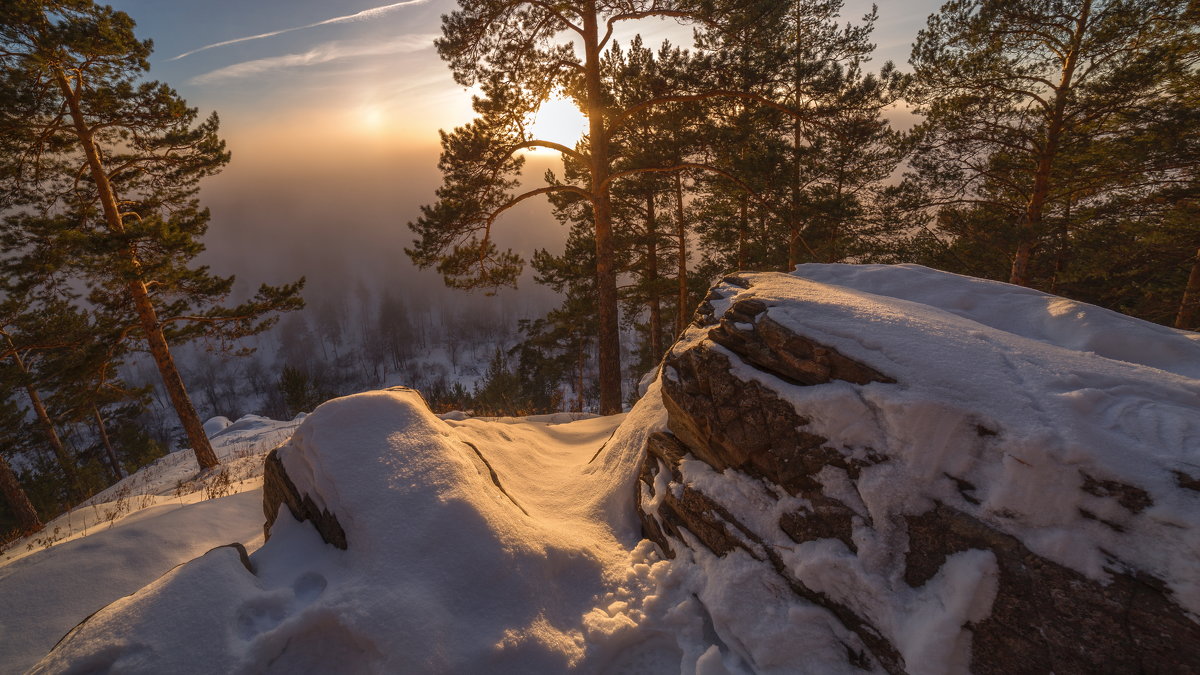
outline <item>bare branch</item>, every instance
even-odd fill
[[[526,192],[513,198],[492,212],[487,219],[485,225],[487,229],[485,233],[485,239],[490,237],[490,228],[498,216],[522,202],[532,197],[555,192],[571,192],[594,202],[595,197],[592,193],[577,186],[569,185],[556,185],[540,188]]]
[[[546,3],[539,0],[525,0],[525,3],[542,9],[547,12],[553,15],[567,28],[582,36],[584,32],[582,28],[570,20],[557,9]]]
[[[510,157],[518,150],[528,148],[543,147],[551,149],[568,156],[582,163],[586,163],[587,159],[582,153],[555,142],[533,139],[509,147],[504,153],[504,157]]]
[[[606,33],[598,44],[598,49],[603,50],[612,36],[614,31],[615,24],[620,21],[637,20],[645,18],[658,17],[688,18],[696,20],[702,19],[694,13],[685,11],[658,9],[650,9],[641,11],[618,14],[608,19]]]

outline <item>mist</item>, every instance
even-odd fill
[[[236,296],[249,295],[260,283],[281,284],[306,276],[305,296],[310,305],[345,300],[361,285],[373,291],[388,288],[423,305],[497,303],[522,316],[541,315],[556,303],[555,293],[536,284],[527,269],[517,290],[503,289],[495,296],[446,288],[435,270],[417,270],[403,251],[414,239],[406,224],[420,216],[420,205],[431,202],[442,177],[437,169],[437,146],[399,148],[382,142],[306,143],[302,141],[270,151],[260,146],[272,141],[234,138],[228,142],[234,158],[222,173],[205,181],[199,199],[213,214],[201,262],[219,273],[237,275]],[[499,247],[512,247],[527,258],[538,248],[560,251],[567,229],[554,220],[545,201],[529,201],[503,216],[495,231]],[[556,158],[533,154],[527,164],[525,182],[539,180],[545,169],[561,165]],[[244,154],[239,151],[239,144],[249,146]]]

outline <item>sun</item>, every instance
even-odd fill
[[[369,132],[378,132],[384,127],[386,120],[385,112],[380,106],[372,104],[368,104],[360,107],[358,111],[359,123],[362,129]]]
[[[558,93],[555,93],[541,105],[531,118],[529,132],[534,139],[557,143],[572,148],[588,131],[588,121],[586,116],[576,107],[575,103]],[[552,152],[554,151],[537,147],[533,152]]]

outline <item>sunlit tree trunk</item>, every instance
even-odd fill
[[[646,222],[647,238],[647,256],[646,265],[647,297],[649,312],[649,324],[651,351],[656,362],[663,354],[663,343],[661,331],[662,321],[661,301],[658,288],[659,277],[658,272],[658,243],[657,216],[655,206],[655,195],[653,191],[647,193],[647,218]]]
[[[611,172],[607,132],[605,126],[604,91],[601,79],[601,59],[596,1],[588,0],[584,8],[583,37],[585,57],[585,78],[589,126],[590,173],[597,259],[598,349],[600,396],[600,415],[618,414],[622,410],[620,340],[618,317],[617,277],[615,261],[609,180]]]
[[[1009,282],[1017,285],[1028,286],[1030,282],[1030,265],[1042,228],[1045,208],[1050,190],[1050,180],[1065,125],[1066,109],[1072,90],[1074,73],[1077,65],[1083,39],[1090,18],[1091,0],[1084,0],[1079,15],[1076,19],[1069,51],[1064,55],[1061,79],[1056,88],[1041,147],[1037,151],[1037,161],[1030,196],[1017,231],[1018,242],[1013,261]]]
[[[786,268],[782,271],[791,272],[799,262],[801,229],[800,216],[801,194],[801,153],[800,146],[803,141],[803,129],[800,118],[793,119],[793,147],[792,170],[790,190],[791,194],[791,207],[789,217],[789,232]],[[798,93],[801,86],[799,79],[799,73],[797,73],[795,85]],[[797,57],[796,64],[798,69],[802,60]]]
[[[681,335],[688,323],[688,271],[687,226],[681,173],[676,172],[674,176],[675,185],[676,219],[675,235],[677,240],[677,292],[677,309],[675,327],[675,336]]]
[[[576,396],[574,407],[574,412],[583,412],[585,400],[586,349],[586,341],[581,338],[577,341],[577,367],[575,388]]]
[[[739,212],[738,231],[737,254],[737,271],[744,271],[747,263],[747,237],[749,225],[748,204],[748,198],[745,194],[739,195]]]
[[[171,354],[145,281],[142,277],[140,261],[136,249],[127,245],[123,253],[134,274],[125,285],[134,305],[151,354],[160,373],[164,386],[176,412],[201,470],[217,466],[219,461],[211,446]],[[55,79],[68,106],[77,139],[86,157],[91,178],[95,183],[107,227],[114,234],[123,234],[125,230],[118,203],[90,129],[81,110],[79,93],[73,90],[68,75],[61,70],[55,70]]]

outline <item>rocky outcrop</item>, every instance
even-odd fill
[[[990,617],[972,626],[972,670],[977,673],[1200,673],[1200,626],[1181,610],[1161,581],[1143,572],[1115,567],[1110,569],[1111,581],[1104,585],[1031,552],[1020,541],[944,504],[939,504],[922,515],[905,517],[910,547],[905,557],[904,582],[917,588],[934,575],[950,554],[973,549],[990,550],[996,557],[1001,575]]]
[[[289,476],[279,456],[279,447],[269,453],[265,460],[263,479],[263,509],[265,517],[264,534],[268,540],[271,535],[271,529],[279,513],[280,505],[286,505],[292,516],[298,521],[310,521],[325,542],[343,550],[347,548],[346,535],[336,516],[325,509],[319,508],[310,495],[301,494]]]
[[[863,445],[859,434],[838,438],[813,420],[829,408],[810,403],[821,390],[863,402],[863,423],[887,431],[887,415],[872,408],[891,394],[910,402],[923,386],[918,371],[890,372],[882,360],[869,363],[807,333],[787,295],[766,290],[793,282],[783,274],[729,277],[711,293],[692,325],[664,361],[660,380],[671,431],[650,436],[637,497],[644,531],[670,558],[680,554],[726,556],[738,550],[761,562],[765,573],[780,577],[798,600],[826,609],[854,638],[843,642],[849,665],[894,673],[939,671],[923,661],[930,636],[911,637],[904,614],[937,586],[974,597],[972,607],[930,626],[949,633],[946,654],[960,650],[974,673],[1200,673],[1200,626],[1160,576],[1130,561],[1125,551],[1103,549],[1104,569],[1081,571],[1030,548],[1057,550],[1029,534],[1035,521],[1039,533],[1081,527],[1073,522],[1055,523],[995,506],[981,466],[1003,467],[1008,430],[965,407],[943,417],[970,431],[954,436],[965,461],[942,460],[931,477],[928,465],[918,470],[921,448],[898,451]],[[1147,490],[1118,480],[1062,470],[1068,481],[1057,489],[1078,494],[1080,523],[1107,529],[1113,538],[1138,525],[1155,500]],[[834,551],[844,570],[816,571],[805,561],[805,551]],[[759,483],[765,506],[750,507],[742,497],[747,481]],[[958,584],[954,577],[969,567],[977,573],[974,582]],[[949,450],[931,438],[929,452],[941,457]],[[963,475],[944,469],[963,466]]]

